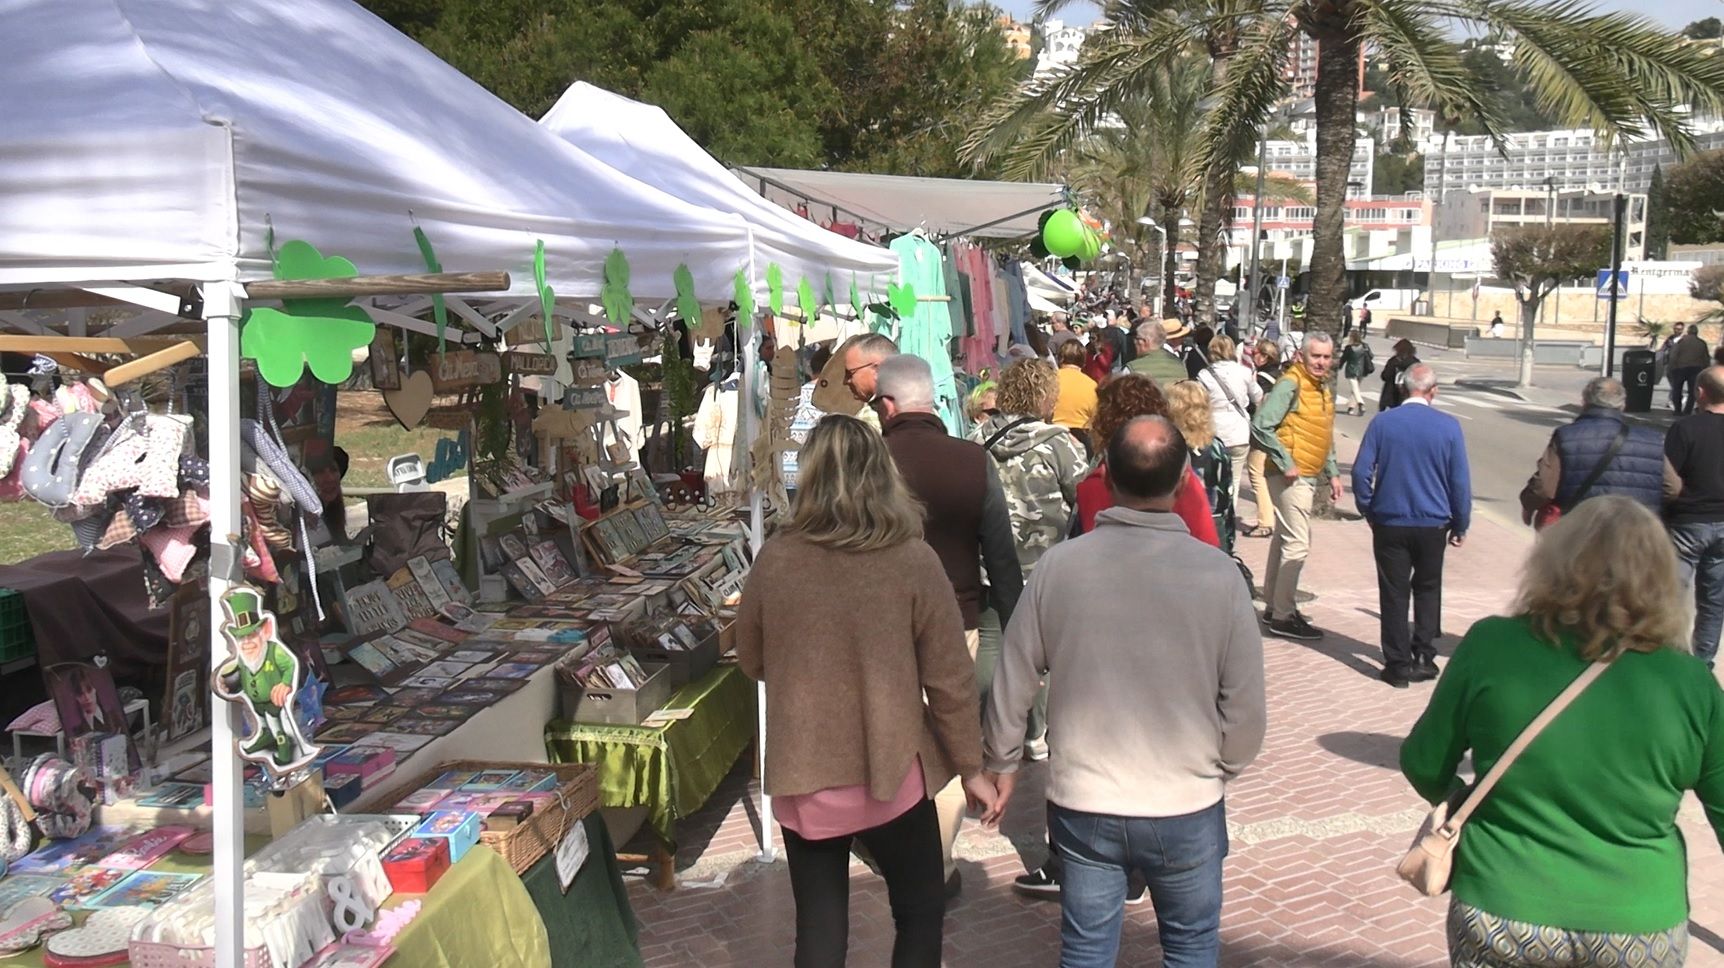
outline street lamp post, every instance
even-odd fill
[[[1165,288],[1167,279],[1169,255],[1166,230],[1152,217],[1147,214],[1136,219],[1138,224],[1145,226],[1156,232],[1160,236],[1158,283],[1155,290],[1155,315],[1157,319],[1163,318]]]

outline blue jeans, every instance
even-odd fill
[[[1724,522],[1697,522],[1671,525],[1669,530],[1682,566],[1684,579],[1694,587],[1696,612],[1692,644],[1694,654],[1713,665],[1718,649],[1720,635],[1724,630]]]
[[[1218,964],[1223,861],[1228,851],[1224,801],[1196,813],[1164,818],[1123,817],[1086,813],[1050,805],[1050,831],[1055,849],[1062,862],[1062,948],[1060,968],[1114,968],[1117,959],[1128,879],[1133,868],[1144,876],[1156,915],[1165,968],[1213,968]]]

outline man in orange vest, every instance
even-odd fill
[[[1268,606],[1263,616],[1273,636],[1315,642],[1324,636],[1296,610],[1295,595],[1311,541],[1310,520],[1316,489],[1326,477],[1333,501],[1340,502],[1343,487],[1334,450],[1334,395],[1328,381],[1334,358],[1333,338],[1325,332],[1308,332],[1299,354],[1259,405],[1252,422],[1252,444],[1266,453],[1268,464],[1279,473],[1268,475],[1268,499],[1274,501],[1276,522],[1264,582],[1264,595]]]

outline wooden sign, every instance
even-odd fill
[[[434,358],[428,361],[434,387],[437,393],[442,394],[472,386],[494,383],[501,380],[501,362],[495,353],[462,350],[448,352],[440,359]]]
[[[566,392],[564,400],[564,407],[570,410],[592,410],[601,408],[608,403],[608,397],[603,387],[593,386],[591,387],[572,387]]]
[[[395,328],[385,325],[379,325],[376,330],[370,349],[369,361],[372,373],[374,387],[379,390],[397,390],[401,388],[401,381]]]
[[[525,376],[549,376],[556,374],[558,362],[555,356],[548,354],[511,351],[504,355],[509,370],[516,375]]]
[[[614,334],[607,337],[604,350],[604,360],[607,367],[612,368],[641,362],[643,356],[639,342],[634,335],[626,334]]]
[[[571,384],[579,386],[595,386],[606,381],[607,377],[607,369],[599,359],[577,359],[571,362]]]
[[[573,355],[578,358],[585,359],[602,359],[605,355],[607,334],[599,332],[577,334],[573,341]]]

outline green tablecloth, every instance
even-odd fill
[[[663,709],[693,709],[691,716],[656,727],[588,724],[553,721],[545,727],[547,758],[554,763],[588,763],[598,768],[601,803],[607,807],[646,807],[649,825],[667,846],[675,848],[674,823],[700,809],[754,738],[756,717],[755,686],[737,667],[726,665],[685,686],[668,699]]]
[[[637,947],[637,927],[606,825],[596,812],[583,820],[589,840],[589,858],[565,894],[560,890],[553,856],[547,855],[525,872],[521,879],[540,914],[550,941],[551,968],[641,968],[643,963]]]

